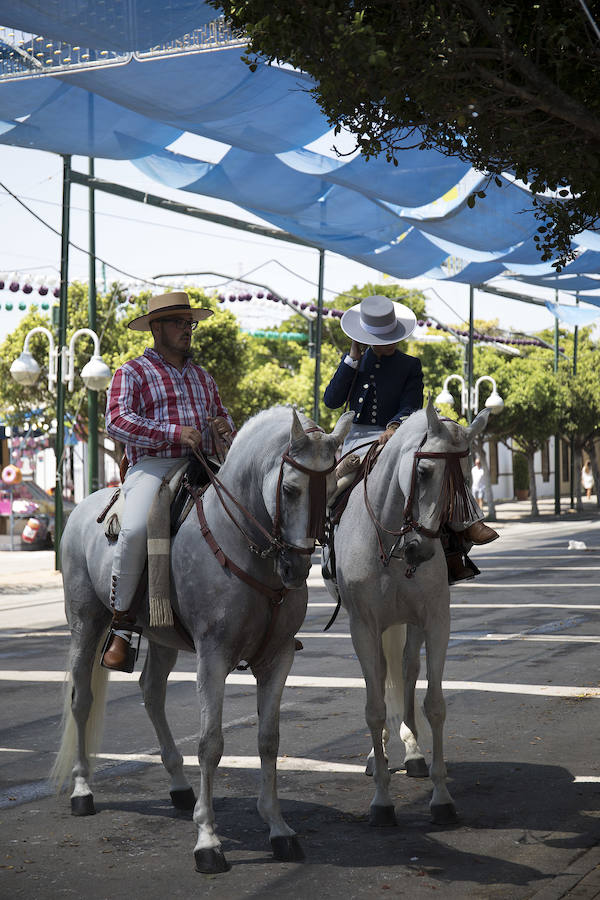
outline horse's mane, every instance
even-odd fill
[[[269,467],[279,458],[288,446],[293,417],[292,407],[286,406],[275,406],[268,409],[260,411],[246,421],[238,433],[229,452],[225,465],[236,463],[241,454],[248,460],[249,455],[253,460]],[[305,428],[313,422],[300,412],[296,411],[301,423]]]

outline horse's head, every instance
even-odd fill
[[[404,444],[398,471],[400,487],[405,498],[405,521],[413,523],[413,528],[408,532],[404,546],[405,559],[411,565],[416,566],[432,558],[435,551],[434,539],[445,521],[466,521],[472,512],[469,498],[465,491],[464,477],[467,470],[467,457],[471,440],[486,428],[490,410],[486,409],[480,413],[469,427],[462,427],[457,423],[439,418],[430,399],[425,410],[427,428],[424,437],[422,431],[416,442],[414,438]]]
[[[275,535],[281,545],[276,558],[276,569],[284,585],[289,588],[297,588],[304,583],[310,568],[310,556],[314,549],[316,539],[323,540],[327,497],[335,488],[335,452],[347,435],[354,413],[343,414],[330,435],[307,423],[306,429],[293,409],[287,450],[283,454],[280,462],[263,482],[263,499],[273,522]]]

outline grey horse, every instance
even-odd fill
[[[225,556],[273,595],[287,589],[275,617],[273,598],[233,574],[231,568],[223,567],[202,535],[195,507],[173,539],[171,555],[171,595],[174,609],[194,641],[200,717],[199,761],[201,777],[198,801],[183,771],[183,758],[174,741],[165,716],[166,681],[181,649],[190,649],[172,628],[149,628],[147,615],[137,619],[150,643],[140,680],[144,703],[159,740],[162,761],[170,777],[171,800],[177,808],[192,809],[199,836],[194,851],[197,870],[209,874],[229,869],[216,832],[212,798],[214,773],[223,752],[222,715],[226,676],[243,660],[249,660],[257,681],[258,737],[262,779],[257,811],[270,828],[270,841],[277,860],[298,860],[304,856],[296,835],[281,816],[276,788],[276,761],[279,744],[279,715],[281,694],[294,657],[294,637],[305,616],[307,600],[306,579],[315,542],[309,524],[313,472],[322,491],[335,490],[334,456],[349,427],[352,415],[342,416],[331,435],[311,428],[312,423],[289,408],[277,407],[260,413],[243,425],[218,476],[234,497],[256,519],[255,523],[229,502],[234,522],[224,509],[213,485],[204,494],[203,507],[209,529]],[[66,699],[63,741],[51,776],[59,787],[67,781],[71,769],[75,781],[70,805],[75,816],[95,813],[90,784],[90,736],[101,721],[107,670],[98,666],[99,651],[110,620],[109,593],[113,548],[96,519],[111,495],[105,490],[90,495],[76,507],[66,526],[61,545],[66,613],[71,632],[70,665],[72,689]],[[257,546],[266,542],[256,522],[269,534],[277,518],[279,536],[263,554],[252,551],[238,524]]]
[[[430,401],[426,409],[413,413],[385,445],[366,483],[354,489],[335,533],[337,584],[326,582],[334,596],[339,597],[349,616],[351,636],[366,682],[366,719],[373,741],[367,774],[374,774],[376,791],[369,814],[372,825],[396,825],[394,806],[389,793],[390,776],[385,749],[387,727],[396,729],[404,743],[407,774],[424,777],[429,773],[417,742],[415,691],[420,665],[421,646],[426,644],[427,684],[424,709],[433,733],[432,762],[429,774],[434,785],[430,808],[435,822],[442,825],[456,820],[455,805],[447,789],[443,745],[445,713],[442,679],[450,630],[450,599],[445,555],[437,533],[455,489],[463,484],[461,474],[470,440],[485,428],[490,410],[482,411],[470,427],[439,419]],[[454,483],[448,479],[449,466],[454,463]],[[396,543],[393,556],[388,554]]]

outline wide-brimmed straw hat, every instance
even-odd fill
[[[178,313],[189,313],[194,321],[200,321],[213,315],[213,309],[191,306],[188,294],[183,291],[176,291],[150,297],[148,301],[148,313],[137,317],[128,323],[127,328],[138,331],[151,331],[150,323],[161,318],[165,318]]]
[[[366,298],[360,303],[347,310],[343,315],[340,321],[342,330],[351,338],[362,344],[379,346],[398,342],[409,337],[417,326],[416,316],[410,308],[381,295],[375,295]]]

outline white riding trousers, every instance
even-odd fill
[[[147,522],[150,509],[163,479],[173,468],[178,459],[145,456],[129,469],[122,487],[124,498],[124,510],[113,561],[111,582],[115,587],[115,608],[122,611],[129,609],[147,557]]]

